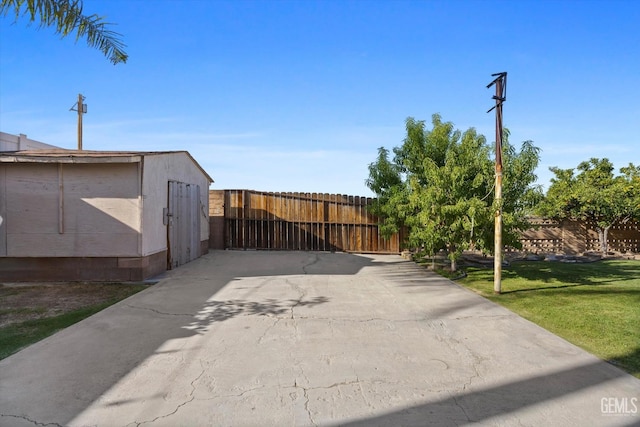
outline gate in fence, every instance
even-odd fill
[[[367,207],[373,199],[364,197],[311,193],[278,193],[247,190],[210,190],[210,247],[217,249],[259,249],[282,250],[337,251],[368,253],[399,253],[401,236],[397,234],[385,239],[379,234],[377,218],[368,212]]]

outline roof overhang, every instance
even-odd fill
[[[26,163],[73,164],[142,163],[144,156],[185,154],[212,184],[214,181],[192,156],[188,151],[137,152],[109,151],[73,150],[59,149],[44,149],[42,150],[14,151],[15,152],[0,152],[0,163]]]

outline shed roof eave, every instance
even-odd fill
[[[68,164],[128,163],[140,163],[145,156],[185,154],[206,178],[211,185],[214,181],[211,177],[187,150],[169,151],[143,152],[129,151],[131,152],[118,151],[102,151],[80,150],[54,149],[44,149],[42,150],[33,150],[6,152],[0,152],[0,163],[42,163],[57,164],[61,163]]]
[[[8,155],[0,156],[0,163],[45,163],[56,164],[60,163],[69,164],[86,164],[109,163],[140,163],[142,156],[112,156],[98,157],[94,156],[90,157],[64,156],[50,156],[44,157],[40,156]]]

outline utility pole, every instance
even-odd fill
[[[502,261],[502,175],[503,171],[502,156],[503,123],[502,118],[502,105],[506,100],[506,90],[507,72],[491,74],[495,78],[486,88],[496,85],[496,94],[492,98],[497,104],[486,112],[488,113],[495,109],[496,111],[496,145],[495,149],[496,153],[495,166],[495,206],[496,210],[495,215],[494,254],[494,292],[500,295],[501,291]]]
[[[86,99],[82,94],[78,94],[78,100],[76,104],[70,108],[70,111],[78,111],[77,137],[78,145],[78,150],[82,150],[82,140],[83,132],[82,115],[87,113],[87,105],[82,102]]]

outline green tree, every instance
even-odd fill
[[[633,219],[634,220],[640,221],[640,164],[638,167],[631,163],[630,162],[628,166],[620,168],[620,175],[617,179],[619,183],[619,190],[623,196],[622,198],[623,210],[626,214],[621,220],[623,223]]]
[[[620,175],[615,176],[613,164],[607,159],[592,158],[588,161],[581,162],[577,167],[577,173],[572,169],[562,169],[555,167],[549,169],[555,174],[544,200],[538,208],[538,214],[552,218],[590,221],[594,225],[598,233],[600,247],[603,257],[608,254],[608,234],[610,227],[617,223],[625,223],[632,219],[640,219],[640,168],[631,164],[620,169]]]
[[[369,165],[369,177],[366,184],[378,196],[371,208],[372,212],[381,218],[381,230],[386,236],[404,227],[408,229],[407,244],[411,247],[422,247],[430,256],[443,249],[447,250],[452,272],[457,269],[457,262],[463,250],[471,247],[488,252],[493,252],[493,213],[496,207],[493,200],[494,168],[491,149],[484,137],[471,128],[464,132],[455,129],[451,122],[443,122],[439,115],[433,114],[432,119],[432,130],[425,129],[425,122],[410,118],[406,120],[407,135],[400,147],[393,148],[394,158],[390,161],[388,149],[380,148],[377,160]],[[504,162],[505,166],[503,200],[505,241],[512,246],[519,246],[519,230],[527,228],[526,214],[539,197],[540,190],[530,185],[536,178],[533,173],[539,161],[539,150],[527,141],[519,153],[504,139]]]
[[[0,7],[0,15],[5,16],[13,14],[16,21],[22,16],[26,16],[29,22],[39,22],[40,27],[55,27],[55,32],[64,37],[76,31],[76,42],[81,38],[85,38],[89,46],[99,49],[113,64],[126,63],[128,56],[124,51],[125,45],[119,38],[120,34],[108,29],[109,23],[103,21],[103,17],[94,14],[88,16],[83,14],[83,5],[82,0],[1,0]]]
[[[369,165],[369,177],[366,182],[367,186],[378,196],[372,202],[368,209],[382,220],[379,225],[381,234],[387,237],[400,231],[401,226],[404,222],[406,197],[404,184],[402,180],[400,167],[396,163],[389,161],[389,151],[383,147],[378,149],[378,157],[376,162]]]

